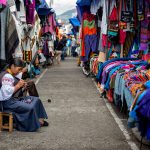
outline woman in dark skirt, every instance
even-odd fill
[[[15,76],[20,72],[21,72],[24,66],[24,64],[22,60],[18,58],[17,58],[11,61],[8,69],[0,74],[0,99],[2,106],[2,111],[6,112],[7,111],[12,112],[16,126],[16,129],[20,131],[24,131],[31,132],[37,131],[41,126],[48,126],[48,122],[47,122],[43,119],[47,119],[48,118],[45,110],[41,101],[38,97],[28,96],[20,98],[16,98],[12,96],[19,90],[26,87],[26,82],[23,80],[21,80],[16,82]]]

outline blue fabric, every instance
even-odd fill
[[[133,110],[129,112],[128,126],[132,128],[136,126],[137,125],[135,125],[138,120],[138,117],[136,112],[138,108],[138,103],[142,100],[143,96],[147,93],[146,92],[145,90],[138,98],[138,99],[136,103],[136,105]]]
[[[149,138],[150,140],[150,89],[148,89],[143,93],[142,94],[141,98],[140,96],[141,100],[142,101],[139,101],[137,106],[138,106],[136,111],[138,116],[139,122],[139,129],[141,133],[142,136],[146,136],[148,140]]]
[[[121,66],[115,66],[110,72],[105,85],[105,89],[108,90],[110,86],[109,87],[110,83],[111,77],[116,71],[120,69],[123,65],[119,65]],[[125,64],[124,63],[124,65],[125,65]]]
[[[43,16],[54,13],[53,9],[51,8],[49,8],[49,7],[45,0],[41,0],[41,4],[40,5],[36,5],[36,9],[39,16]]]
[[[121,74],[119,73],[117,73],[115,80],[115,82],[114,93],[118,95],[121,95],[121,88],[119,88],[120,86]]]
[[[124,81],[123,76],[121,76],[120,81],[120,87],[121,95],[121,99],[122,103],[123,103],[125,95],[125,92],[124,91],[126,87],[125,84],[125,79]],[[119,86],[118,87],[119,89]],[[130,93],[130,95],[131,95],[131,94]]]
[[[132,54],[137,54],[139,51],[138,44],[139,46],[138,41],[138,39],[135,39],[131,45],[128,55],[128,57],[131,57]],[[135,45],[137,45],[137,49],[134,48],[136,48]],[[134,51],[131,50],[135,49],[134,50]],[[135,51],[136,51],[136,52],[135,53]]]
[[[80,24],[82,21],[82,14],[83,14],[81,9],[80,6],[76,6],[77,14],[78,20],[79,18]]]
[[[150,81],[148,81],[144,84],[146,88],[150,88]]]
[[[131,93],[127,87],[125,87],[124,90],[124,94],[126,102],[128,109],[130,108],[134,100],[134,99]]]
[[[111,47],[108,52],[107,55],[106,59],[108,60],[108,57],[109,59],[112,53],[112,47]]]
[[[143,117],[148,118],[150,119],[150,89],[147,89],[145,93],[141,95],[143,96],[141,97],[143,98],[139,97],[143,100],[139,102],[137,111],[140,112],[140,113]]]
[[[98,80],[99,81],[101,81],[101,77],[103,70],[103,68],[109,64],[109,63],[117,61],[122,61],[135,60],[139,60],[135,58],[114,58],[116,59],[109,60],[103,63],[100,67],[98,71],[98,73],[96,77]]]
[[[68,39],[67,42],[67,46],[70,47],[71,45],[71,39]]]
[[[91,0],[77,0],[76,4],[80,6],[90,6],[91,4]]]
[[[16,125],[16,129],[20,131],[34,132],[40,128],[40,125],[39,118],[47,119],[48,118],[45,110],[41,101],[38,97],[27,96],[27,97],[22,98],[18,99],[12,98],[10,100],[2,102],[4,111],[8,112],[6,111],[12,112]]]
[[[76,35],[78,31],[78,30],[75,29],[77,28],[72,28],[71,30],[72,34],[76,36]]]
[[[136,103],[136,105],[133,110],[129,113],[128,126],[128,127],[132,128],[137,126],[140,132],[141,132],[141,136],[145,137],[146,135],[147,139],[150,139],[150,121],[149,119],[150,115],[149,111],[150,105],[149,96],[150,98],[150,89],[147,90],[145,90],[139,97]]]
[[[72,25],[74,27],[79,27],[80,26],[80,22],[79,22],[78,18],[74,17],[75,18],[70,18],[69,21]]]
[[[81,57],[81,60],[85,62],[88,61],[90,53],[91,52],[96,52],[97,50],[97,35],[95,34],[93,35],[86,35],[85,38],[85,57]]]

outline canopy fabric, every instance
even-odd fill
[[[79,27],[80,26],[80,22],[79,22],[78,18],[74,17],[75,18],[70,18],[69,21],[72,25],[74,27]]]
[[[76,4],[80,6],[90,6],[91,4],[91,0],[77,0]]]
[[[54,12],[55,11],[51,8],[49,8],[49,7],[45,0],[41,0],[41,1],[40,5],[36,6],[37,11],[38,15],[43,16],[45,16],[49,14],[53,14]]]

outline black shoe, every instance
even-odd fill
[[[44,127],[45,125],[45,127],[50,125],[49,124],[48,122],[44,120],[44,122],[42,126]]]

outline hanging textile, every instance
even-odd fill
[[[145,17],[143,21],[141,21],[141,27],[140,42],[140,50],[145,51],[149,50],[148,49],[148,47],[150,36],[150,28],[149,30],[150,26],[149,28],[150,24],[150,20],[149,20],[147,15],[148,13],[149,11],[150,13],[150,7],[149,9],[150,4],[149,0],[145,0],[144,2],[146,3],[142,5],[145,5],[145,16],[144,14]]]
[[[26,0],[26,4],[25,2],[26,6],[26,18],[27,24],[34,24],[34,20],[35,8],[35,0],[29,1],[31,0]]]
[[[16,26],[10,11],[8,7],[5,7],[0,13],[0,32],[1,30],[0,35],[0,60],[4,60],[7,61],[11,59],[12,58],[12,54],[16,51],[15,50],[19,43],[19,40],[16,28]]]
[[[107,8],[108,4],[108,0],[104,0],[103,5],[103,13],[102,17],[101,30],[101,34],[105,34],[106,36],[107,32],[107,12],[108,8],[107,10],[108,6]]]
[[[83,59],[84,61],[88,61],[89,54],[92,49],[92,52],[95,52],[97,49],[97,31],[95,19],[95,15],[89,14],[90,13],[85,13],[83,14],[82,29],[81,36],[82,42],[82,46],[81,57],[85,57]]]
[[[29,31],[28,36],[26,32],[25,35],[24,39],[21,40],[21,48],[23,55],[23,60],[27,62],[31,62],[31,61],[33,57],[33,47],[35,44],[35,38],[32,34],[32,32],[30,32]],[[29,37],[32,36],[34,37]]]
[[[43,34],[49,32],[52,34],[55,32],[56,24],[55,18],[54,14],[49,15],[47,16],[47,20],[45,24],[44,23],[44,27],[42,29]]]

